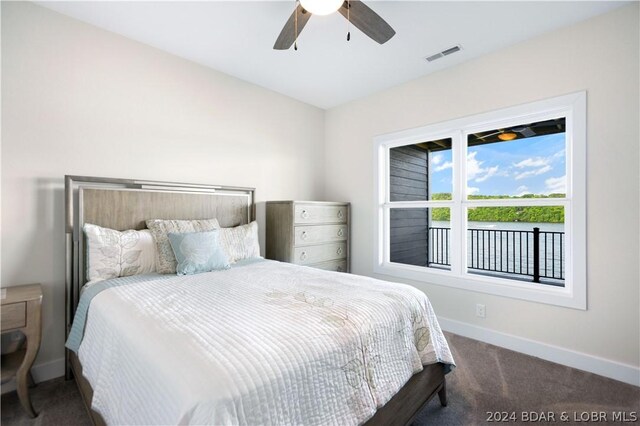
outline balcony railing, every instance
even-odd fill
[[[565,277],[564,261],[565,257],[565,249],[564,232],[550,231],[541,231],[537,227],[530,230],[468,229],[467,242],[467,268],[481,273],[507,275],[527,276],[532,278],[533,282],[539,282],[543,279],[563,281]],[[429,266],[450,266],[450,228],[436,227],[429,227]]]

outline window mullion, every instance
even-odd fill
[[[452,150],[453,168],[453,191],[452,198],[453,204],[450,211],[451,225],[451,272],[456,275],[461,275],[464,262],[463,241],[462,239],[464,235],[463,228],[464,222],[462,222],[462,198],[464,195],[464,171],[465,163],[464,158],[466,150],[462,136],[462,131],[457,131],[453,136]]]

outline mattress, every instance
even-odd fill
[[[412,287],[354,275],[325,271],[273,261],[248,263],[228,270],[188,276],[157,276],[111,280],[96,284],[83,293],[67,346],[76,351],[83,367],[83,373],[93,389],[92,407],[110,424],[255,424],[356,425],[367,420],[425,365],[438,362],[453,366],[453,358],[425,293]]]

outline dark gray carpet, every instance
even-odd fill
[[[29,418],[19,402],[16,391],[1,396],[1,425],[30,425],[37,426],[52,425],[59,426],[85,425],[89,426],[92,424],[84,406],[79,392],[74,381],[67,381],[63,378],[58,378],[39,384],[30,390],[31,399],[34,409],[40,414],[34,419]]]
[[[449,404],[445,409],[434,399],[418,417],[416,424],[455,425],[487,424],[488,412],[516,413],[516,423],[547,423],[524,421],[522,412],[554,412],[556,424],[565,424],[560,418],[561,412],[567,412],[569,425],[574,423],[574,416],[581,417],[584,412],[606,412],[608,422],[601,421],[588,423],[610,423],[613,419],[613,412],[626,412],[629,419],[634,411],[636,416],[640,415],[640,388],[600,376],[567,367],[445,332],[457,366],[447,377]],[[575,422],[583,425],[587,422]]]
[[[446,333],[458,367],[447,377],[449,405],[444,409],[435,397],[416,419],[415,425],[470,425],[487,423],[487,412],[505,411],[508,415],[514,411],[518,423],[523,423],[522,412],[553,412],[557,424],[572,424],[575,416],[579,417],[588,412],[605,412],[607,423],[612,421],[614,412],[626,413],[628,419],[634,414],[640,414],[640,388],[588,373],[566,367],[469,339]],[[1,422],[3,426],[18,425],[90,425],[89,420],[74,382],[57,379],[40,384],[31,390],[33,405],[40,414],[36,419],[29,419],[22,410],[15,393],[3,395],[1,401]],[[569,422],[564,423],[560,420],[561,412],[567,412]]]

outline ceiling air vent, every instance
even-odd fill
[[[451,47],[435,54],[429,56],[425,58],[427,62],[432,62],[445,56],[447,56],[457,52],[461,50],[461,46],[460,45],[456,45],[456,46]]]

